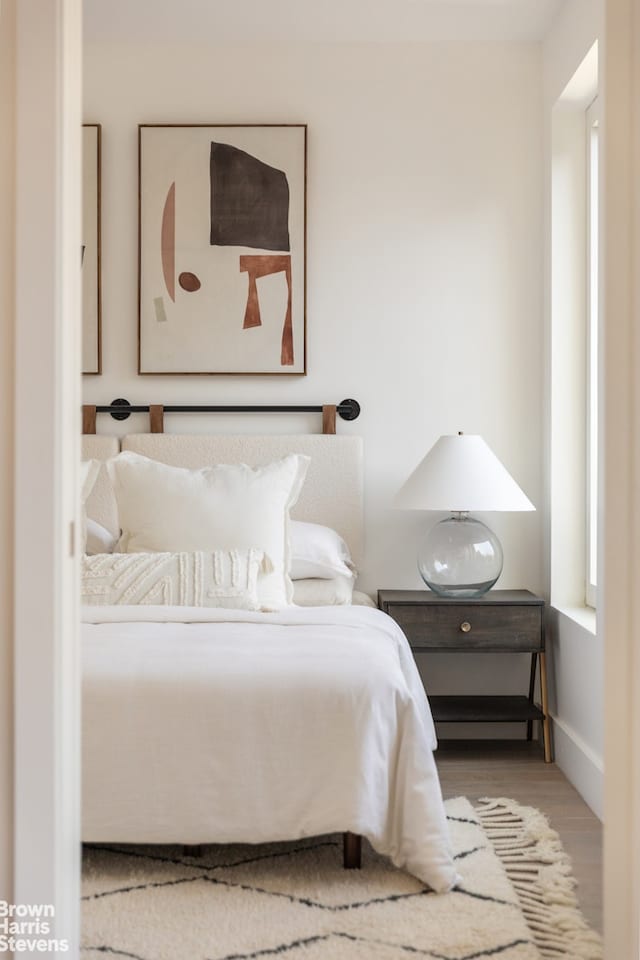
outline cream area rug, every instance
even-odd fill
[[[362,870],[343,871],[341,837],[331,836],[291,843],[256,846],[205,846],[201,858],[185,856],[181,847],[88,845],[84,848],[82,960],[103,960],[108,957],[142,960],[351,960],[478,960],[494,957],[504,960],[601,960],[603,947],[578,910],[569,862],[558,837],[540,812],[504,799],[484,800],[475,807],[460,797],[445,803],[462,884],[450,894],[437,895],[363,844]]]

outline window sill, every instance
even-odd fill
[[[552,608],[595,636],[597,635],[596,616],[596,609],[586,606],[558,606],[552,605]]]

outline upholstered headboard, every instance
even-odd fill
[[[325,524],[337,530],[349,544],[354,561],[360,564],[363,550],[362,438],[331,435],[215,435],[133,434],[120,439],[103,435],[85,435],[82,439],[82,459],[106,460],[117,454],[120,449],[133,451],[168,464],[195,469],[219,463],[246,463],[251,466],[261,465],[295,452],[309,456],[311,461],[299,500],[292,512],[293,518]],[[106,472],[103,467],[87,504],[87,515],[114,533],[118,533],[117,508]]]
[[[130,450],[168,464],[195,469],[219,463],[245,463],[251,466],[258,466],[293,453],[305,454],[311,458],[307,475],[298,502],[292,511],[293,518],[327,525],[337,530],[348,543],[356,565],[361,561],[363,547],[362,438],[331,435],[195,435],[173,434],[135,434],[122,437],[122,450]]]

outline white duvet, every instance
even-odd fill
[[[433,753],[437,741],[426,696],[405,637],[393,621],[380,611],[363,607],[289,608],[277,614],[180,607],[85,607],[83,633],[83,840],[152,843],[261,842],[293,839],[347,830],[366,836],[375,849],[440,892],[450,889],[457,881]]]

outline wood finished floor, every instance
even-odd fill
[[[573,863],[573,871],[578,883],[577,893],[582,911],[589,922],[596,930],[602,931],[602,825],[556,765],[543,763],[541,746],[525,741],[441,741],[436,756],[444,798],[463,795],[473,802],[483,796],[501,796],[511,798],[522,804],[536,807],[546,814],[553,828],[558,832]]]

